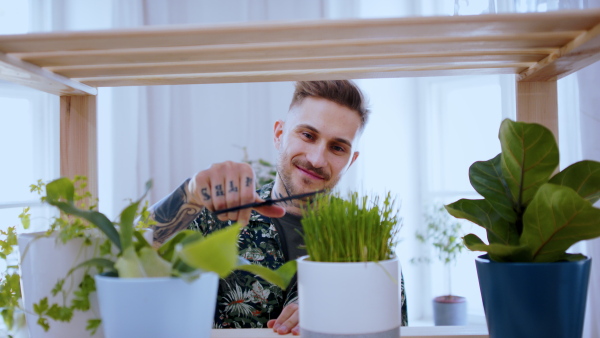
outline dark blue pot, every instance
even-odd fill
[[[549,338],[574,338],[582,336],[591,259],[572,262],[540,263],[502,263],[491,261],[484,255],[475,259],[490,338]]]

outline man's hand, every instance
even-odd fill
[[[188,190],[190,193],[192,202],[201,205],[214,212],[220,210],[254,202],[262,202],[255,190],[254,172],[249,164],[232,162],[229,161],[217,164],[213,164],[209,169],[199,172],[189,181]],[[247,225],[249,221],[251,213],[250,208],[219,215],[218,218],[222,221],[231,220],[236,221],[242,225]],[[272,205],[255,208],[258,212],[268,217],[280,217],[285,214],[285,210],[279,206]]]
[[[273,328],[274,331],[280,334],[287,334],[291,332],[294,335],[300,335],[299,316],[299,307],[297,303],[292,303],[284,307],[279,317],[275,320],[270,320],[266,323],[268,328]]]

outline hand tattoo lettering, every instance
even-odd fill
[[[230,181],[230,188],[228,192],[238,192],[238,187],[234,186],[234,182],[232,181]]]
[[[215,188],[216,192],[216,196],[224,196],[223,186],[220,184],[218,185],[216,185]]]
[[[246,187],[250,187],[253,181],[253,178],[249,177],[247,177],[246,180]]]
[[[204,200],[210,200],[211,197],[209,193],[208,192],[208,188],[203,188],[202,187],[201,192],[203,196]]]

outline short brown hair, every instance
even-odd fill
[[[314,97],[326,99],[348,108],[357,112],[361,119],[361,130],[365,128],[370,112],[366,107],[364,96],[360,90],[353,81],[347,80],[331,80],[327,81],[298,81],[295,85],[295,89],[290,107],[290,109],[295,105],[300,103],[307,97]]]

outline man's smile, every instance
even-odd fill
[[[311,170],[303,168],[297,165],[294,166],[299,169],[301,172],[310,177],[314,179],[321,180],[325,180],[325,177],[322,176],[318,174]]]

